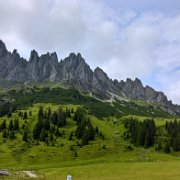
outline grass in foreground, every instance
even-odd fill
[[[93,164],[82,165],[63,167],[50,168],[46,168],[38,170],[36,170],[36,173],[41,175],[41,177],[36,179],[59,180],[65,180],[67,176],[68,175],[72,175],[72,179],[75,180],[162,180],[170,180],[168,179],[175,180],[179,180],[180,178],[180,170],[179,172],[180,165],[180,161],[161,161],[159,162],[133,162],[135,163],[127,162],[104,162]],[[15,180],[26,179],[31,179],[29,178],[12,177],[11,179]],[[8,178],[3,178],[6,179],[10,179]]]

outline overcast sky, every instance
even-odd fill
[[[0,0],[0,37],[11,51],[16,48],[20,55],[28,59],[31,49],[36,49],[40,54],[48,52],[56,51],[60,60],[61,59],[68,56],[70,52],[80,52],[92,69],[98,66],[104,70],[113,79],[124,80],[128,77],[133,79],[137,77],[141,79],[144,85],[148,84],[157,90],[164,91],[167,96],[175,103],[180,103],[180,0],[15,0]]]

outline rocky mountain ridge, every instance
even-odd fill
[[[174,115],[180,115],[180,105],[175,105],[170,101],[166,97],[163,92],[157,92],[152,88],[148,86],[143,86],[141,81],[137,77],[134,81],[128,78],[126,81],[122,81],[114,80],[110,79],[104,71],[98,67],[93,71],[85,61],[82,57],[80,53],[76,54],[72,53],[66,58],[59,62],[56,52],[44,54],[40,56],[38,54],[35,50],[31,50],[29,61],[28,61],[23,58],[21,58],[16,49],[12,53],[7,50],[5,45],[0,39],[0,82],[6,81],[19,82],[23,83],[38,82],[50,81],[51,82],[60,82],[69,87],[73,87],[78,89],[84,92],[88,92],[101,99],[110,99],[112,94],[114,94],[127,99],[134,99],[141,100],[152,103],[157,103],[166,111]]]

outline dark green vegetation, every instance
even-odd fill
[[[99,117],[106,117],[111,115],[120,114],[119,112],[108,103],[105,103],[96,99],[92,97],[82,95],[78,90],[72,89],[66,89],[58,87],[52,89],[47,87],[43,88],[39,88],[35,86],[35,87],[31,88],[27,88],[26,90],[23,89],[18,91],[16,90],[12,90],[7,93],[7,97],[10,99],[14,99],[15,100],[14,104],[18,107],[27,107],[33,104],[34,103],[46,103],[65,104],[84,105],[90,112],[90,113]]]
[[[177,122],[177,120],[173,121],[175,122],[169,121],[171,122],[166,122],[165,126],[168,136],[167,145],[165,146],[170,146],[165,148],[171,149],[168,147],[173,147],[171,148],[175,151],[180,151],[180,122]]]
[[[130,139],[131,141],[134,145],[143,146],[146,148],[153,146],[155,142],[155,135],[156,129],[154,120],[145,119],[143,122],[142,120],[142,122],[132,118],[130,119],[125,121],[124,124],[125,128],[128,129],[124,134],[125,139]]]
[[[32,86],[27,86],[29,87],[24,86],[20,88],[14,89],[7,91],[2,91],[0,94],[0,98],[8,99],[13,102],[13,106],[20,108],[28,107],[35,103],[44,103],[67,104],[82,105],[88,110],[90,114],[94,115],[99,118],[107,117],[112,116],[116,116],[118,117],[126,115],[134,115],[152,117],[171,117],[171,115],[161,109],[158,105],[154,105],[146,103],[141,104],[134,101],[121,101],[117,100],[111,104],[107,102],[103,102],[87,95],[86,96],[81,93],[77,90],[72,88],[66,89],[59,87],[53,87],[39,86],[36,85]]]
[[[165,167],[163,171],[166,177],[171,177],[171,174],[166,174],[166,171],[174,167],[172,162],[175,162],[176,166],[180,166],[180,162],[178,160],[180,148],[180,125],[179,120],[160,109],[158,105],[149,104],[141,102],[131,101],[103,102],[87,95],[86,96],[74,89],[65,89],[61,87],[47,87],[39,85],[8,90],[4,89],[0,92],[0,98],[4,99],[6,103],[0,105],[0,168],[16,169],[14,171],[35,169],[38,173],[47,177],[47,179],[65,179],[66,174],[72,174],[75,179],[101,179],[101,174],[105,180],[108,176],[117,179],[121,176],[124,179],[141,179],[140,176],[134,177],[134,173],[140,168],[144,173],[144,179],[150,179],[155,166],[159,167],[163,166],[163,161],[167,161],[171,163]],[[157,174],[158,179],[164,179],[163,174]],[[151,170],[147,171],[147,165],[152,165]],[[132,172],[124,171],[129,166]],[[178,179],[179,175],[178,173],[174,176]],[[78,171],[82,168],[82,174]],[[142,166],[146,167],[143,170]],[[118,171],[115,170],[121,167]],[[126,174],[121,173],[126,172]]]

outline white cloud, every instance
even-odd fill
[[[9,0],[0,0],[0,21],[1,25],[0,32],[0,37],[7,45],[10,50],[17,48],[21,55],[28,57],[31,49],[36,48],[41,54],[50,51],[57,51],[60,58],[63,58],[71,52],[81,52],[90,66],[94,68],[98,66],[102,67],[108,74],[111,78],[124,79],[127,77],[133,78],[137,77],[141,78],[148,77],[152,77],[152,73],[163,89],[174,102],[180,103],[180,95],[177,90],[180,86],[178,75],[174,76],[173,70],[180,65],[180,13],[168,14],[161,13],[158,10],[138,13],[132,9],[126,8],[127,4],[120,1],[116,1],[116,7],[109,6],[107,2],[102,0],[25,0],[19,0],[15,1]],[[173,9],[171,5],[171,11]]]

